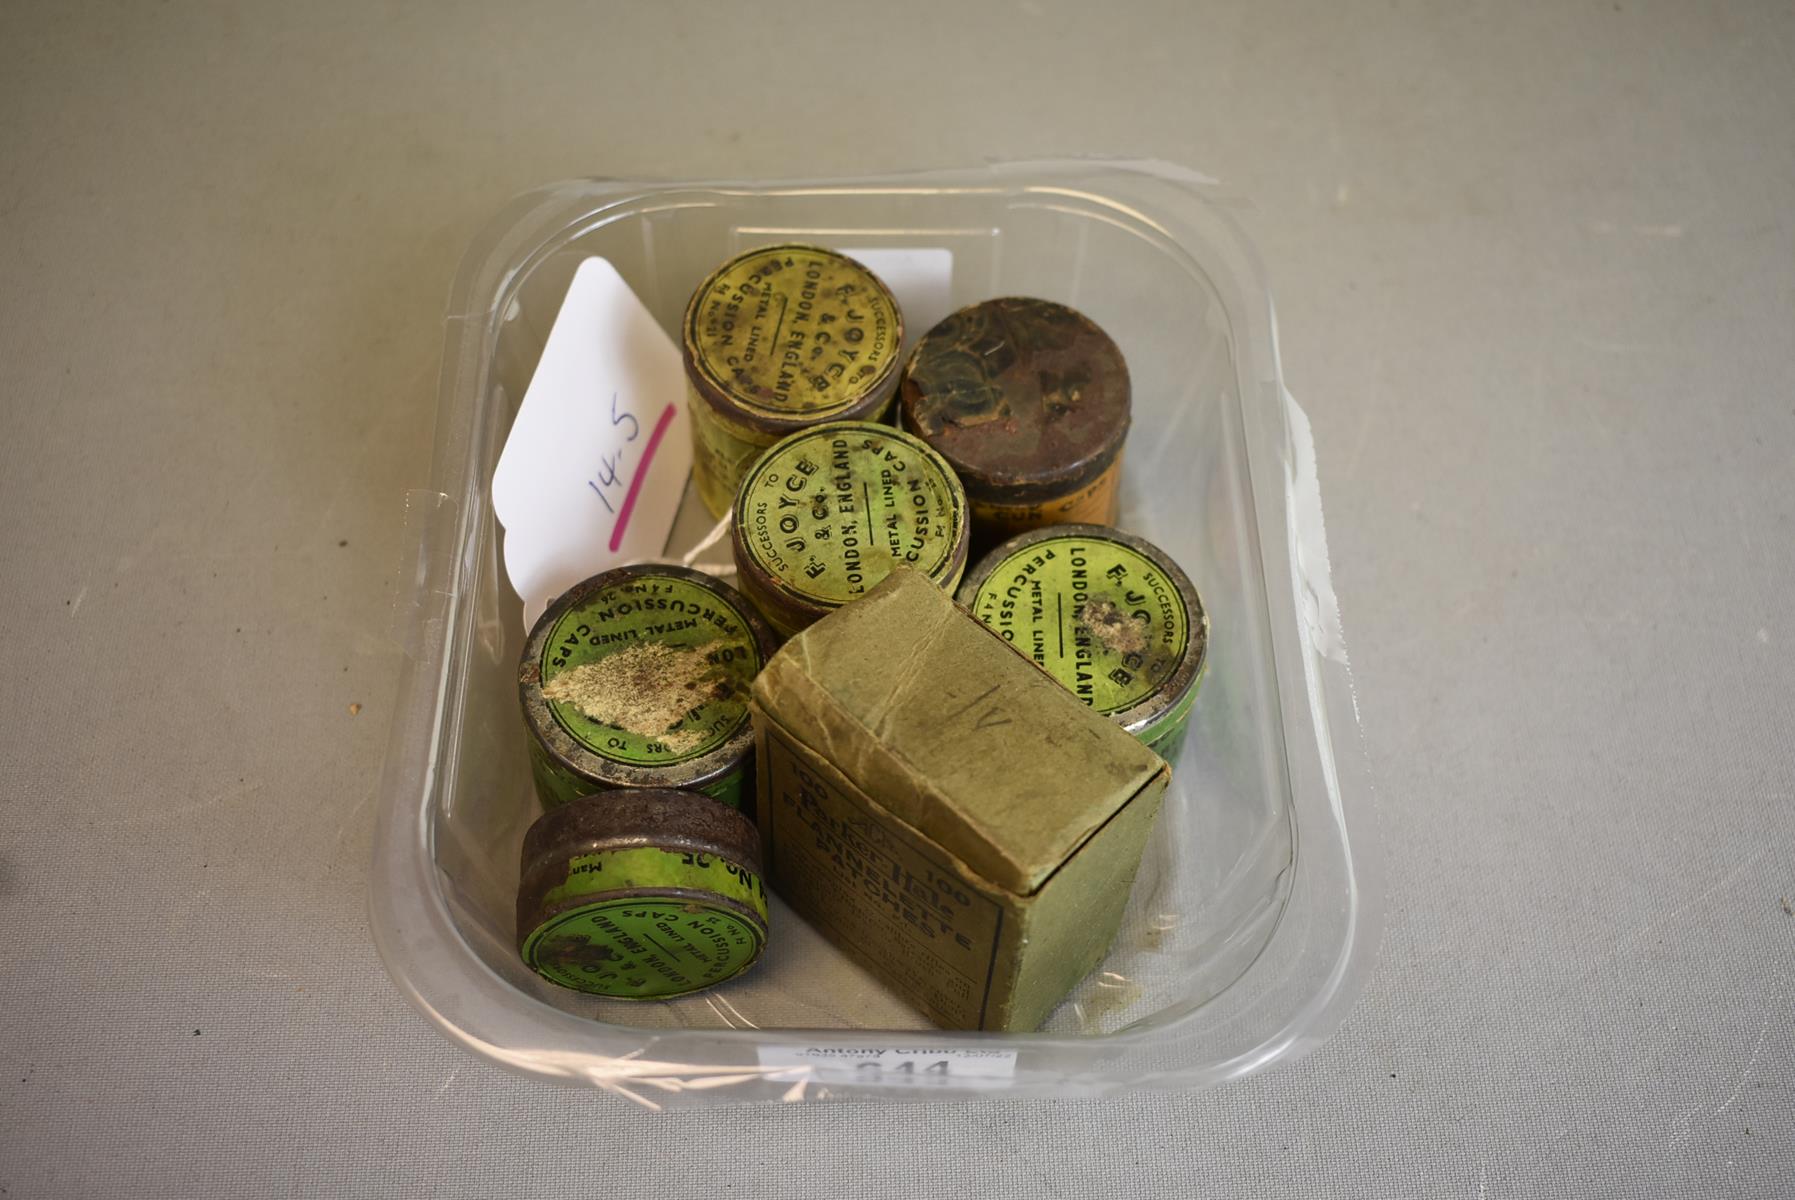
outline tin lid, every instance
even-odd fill
[[[913,568],[950,592],[966,565],[968,534],[965,494],[949,465],[917,437],[873,422],[836,422],[791,435],[766,451],[744,477],[735,503],[732,540],[739,581],[776,625],[796,630],[827,611],[864,595],[898,566]]]
[[[1086,703],[1145,740],[1152,741],[1187,713],[1206,659],[1209,621],[1193,583],[1168,555],[1145,540],[1111,528],[1092,525],[1057,525],[1026,533],[1001,544],[970,570],[956,597],[971,613]]]
[[[902,375],[899,403],[904,427],[918,433],[954,466],[972,499],[1021,504],[1054,497],[1094,481],[1117,459],[1130,424],[1130,380],[1121,352],[1106,333],[1076,310],[1047,300],[1011,297],[989,300],[958,310],[930,329],[917,344]]]
[[[597,793],[552,810],[532,824],[524,839],[516,914],[517,944],[526,965],[553,982],[582,991],[629,999],[658,999],[707,987],[745,971],[765,946],[768,904],[761,878],[758,835],[752,824],[734,810],[701,794],[664,790],[631,790]]]
[[[903,332],[901,313],[891,292],[869,269],[847,256],[812,246],[782,244],[750,250],[724,263],[694,290],[683,320],[683,359],[694,390],[723,421],[774,438],[819,421],[877,415],[889,401],[898,368]]]
[[[752,747],[747,705],[749,684],[775,648],[773,632],[735,589],[702,572],[669,564],[619,567],[583,581],[555,600],[537,621],[527,641],[519,668],[520,697],[528,730],[554,760],[578,776],[614,786],[699,786],[735,767]]]

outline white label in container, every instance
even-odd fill
[[[553,599],[579,581],[616,565],[661,556],[690,471],[691,445],[684,402],[684,372],[678,349],[607,259],[592,257],[579,264],[493,474],[491,502],[504,531],[504,560],[507,574],[523,603],[526,629]]]
[[[845,247],[839,252],[862,263],[883,281],[896,298],[903,316],[906,344],[912,344],[951,311],[953,253],[950,249],[938,247],[905,247],[859,248]]]

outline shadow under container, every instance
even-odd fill
[[[693,443],[693,477],[699,496],[715,518],[729,511],[742,476],[764,450],[791,433],[827,421],[884,418],[893,399],[903,337],[902,315],[889,289],[867,267],[844,255],[808,245],[778,244],[739,254],[715,270],[692,294],[683,322],[682,342]]]

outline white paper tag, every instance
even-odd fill
[[[1000,1086],[1014,1075],[1016,1051],[1010,1050],[960,1048],[924,1048],[914,1049],[765,1045],[758,1048],[758,1061],[763,1068],[777,1068],[774,1078],[797,1080],[810,1078],[821,1082],[913,1085]]]
[[[507,573],[523,604],[526,630],[554,598],[579,581],[617,564],[661,555],[691,468],[691,447],[685,407],[685,380],[680,352],[607,259],[592,256],[577,269],[499,459],[492,482],[492,503],[504,531],[504,559]]]
[[[951,312],[953,257],[951,249],[896,247],[870,248],[843,247],[839,252],[862,263],[883,281],[896,297],[903,317],[907,343],[911,344]]]

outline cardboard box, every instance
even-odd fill
[[[1164,763],[1120,727],[1099,716],[962,610],[924,576],[902,569],[866,595],[801,632],[774,656],[753,684],[761,831],[767,872],[780,896],[835,943],[947,1029],[1032,1030],[1101,959],[1113,938],[1170,773]]]

